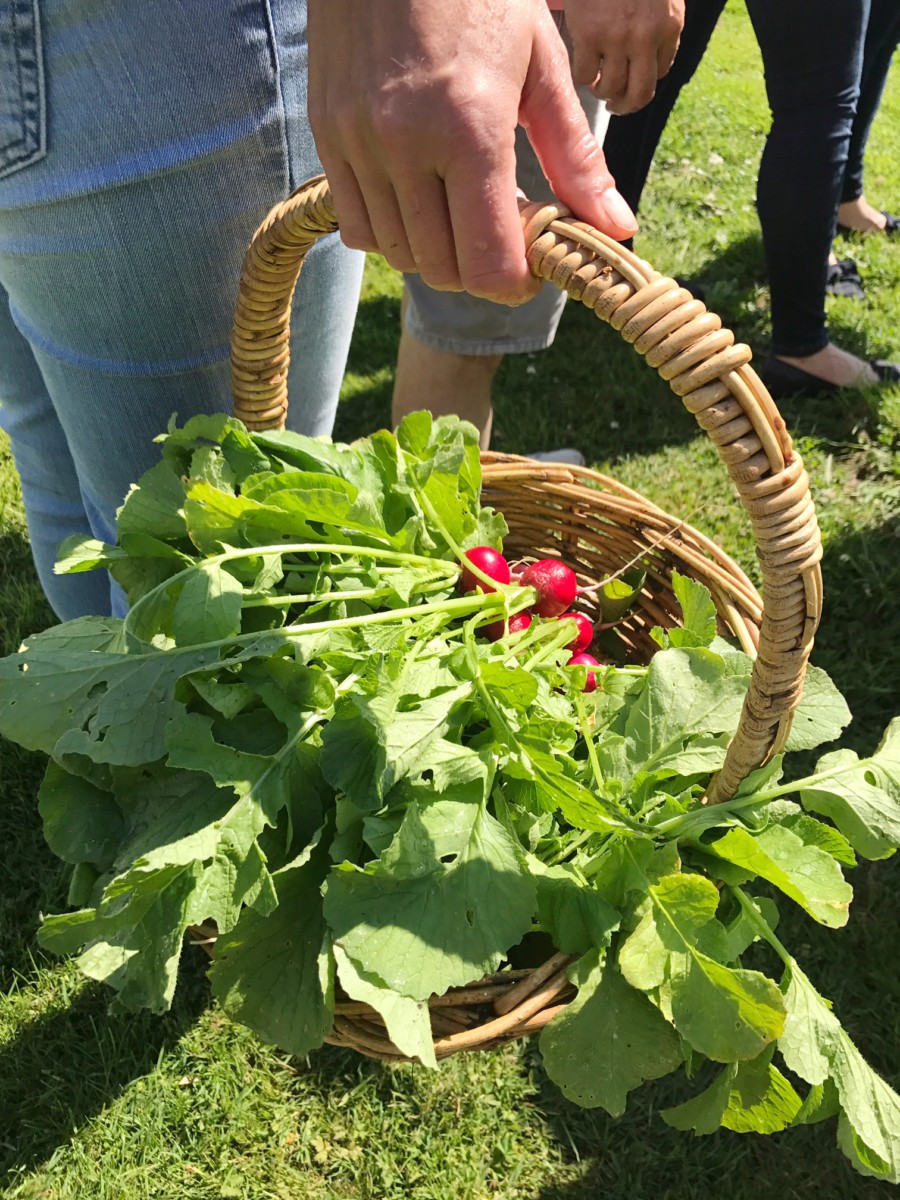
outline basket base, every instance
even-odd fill
[[[565,972],[573,956],[554,954],[540,966],[506,969],[429,999],[428,1006],[436,1059],[443,1059],[463,1051],[488,1049],[542,1030],[563,1009],[576,992]],[[391,1043],[382,1016],[367,1004],[339,996],[336,1004],[333,1031],[325,1040],[329,1044],[352,1049],[369,1057],[390,1062],[414,1062]],[[187,930],[188,940],[214,959],[217,930],[212,921]]]

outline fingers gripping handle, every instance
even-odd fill
[[[672,387],[716,446],[753,528],[762,575],[765,604],[758,651],[739,727],[708,796],[712,803],[732,796],[746,776],[784,746],[821,612],[821,542],[807,476],[773,401],[749,363],[751,354],[702,303],[613,240],[575,219],[560,204],[539,204],[519,202],[531,272],[580,301],[619,332]],[[234,412],[250,429],[283,428],[286,414],[291,302],[304,257],[316,240],[338,228],[326,179],[319,175],[273,209],[257,231],[245,257],[231,341]]]

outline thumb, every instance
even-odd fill
[[[551,19],[547,16],[538,21],[532,48],[532,55],[521,96],[519,117],[555,195],[580,218],[618,241],[630,238],[638,228],[635,217],[625,200],[616,189],[602,152],[591,131],[573,84],[566,50]]]

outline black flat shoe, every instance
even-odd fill
[[[842,386],[826,380],[774,357],[768,357],[761,367],[758,373],[775,401],[793,397],[811,398],[834,395],[863,385],[850,385]],[[900,364],[881,360],[870,360],[869,364],[878,377],[879,383],[900,383]]]
[[[900,363],[895,363],[884,360],[871,360],[869,364],[878,376],[880,382],[892,384],[900,384]]]
[[[900,217],[895,216],[883,210],[882,214],[886,219],[886,224],[883,230],[871,230],[870,233],[881,233],[887,236],[895,236],[900,235]],[[862,231],[855,230],[850,227],[837,223],[837,230],[843,234],[862,233]]]
[[[865,299],[865,289],[855,261],[848,258],[829,265],[826,286],[826,293],[854,299]]]
[[[768,357],[759,370],[759,375],[772,397],[776,401],[790,397],[801,397],[810,398],[825,395],[833,395],[840,390],[837,384],[832,383],[774,357]]]

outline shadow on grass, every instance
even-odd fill
[[[23,532],[13,526],[0,530],[0,657],[14,653],[25,636],[47,627],[56,621],[43,594],[35,572],[28,541]]]
[[[667,446],[681,445],[699,436],[696,423],[664,381],[618,334],[577,303],[568,304],[553,347],[541,354],[508,356],[495,383],[495,421],[492,447],[519,454],[566,444],[579,447],[589,460],[611,463],[630,456],[652,454]],[[739,340],[752,346],[754,367],[759,368],[767,355],[770,332],[768,284],[760,237],[748,236],[734,242],[704,264],[691,279],[705,290],[707,306]],[[788,399],[778,404],[794,436],[814,436],[842,443],[878,429],[878,390],[849,388],[838,396],[821,396],[814,400]],[[865,358],[873,355],[859,331],[830,312],[830,328],[837,343]]]
[[[152,1069],[163,1050],[177,1040],[206,1003],[207,989],[199,970],[188,970],[172,1013],[161,1019],[144,1014],[111,1016],[107,1011],[111,992],[96,986],[80,993],[69,1008],[30,1020],[0,1051],[0,1181],[10,1172],[26,1171],[52,1154],[86,1118],[98,1111],[134,1079]],[[0,842],[3,870],[0,900],[0,989],[22,989],[57,959],[41,951],[36,936],[40,913],[65,910],[68,868],[54,856],[44,842],[36,798],[46,759],[5,741],[0,746]],[[24,636],[55,622],[36,579],[26,536],[13,526],[0,533],[0,654],[13,653]]]
[[[45,845],[37,809],[37,793],[45,769],[46,758],[0,739],[0,860],[2,864],[2,887],[0,891],[0,989],[7,990],[15,982],[22,983],[44,959],[35,937],[40,912],[57,908],[65,903],[65,869]],[[55,621],[37,581],[26,536],[14,526],[0,532],[0,656],[14,653],[24,637]]]
[[[683,443],[696,436],[696,425],[669,388],[618,334],[577,303],[567,305],[554,345],[545,352],[507,355],[493,386],[494,412],[492,448],[505,452],[526,454],[563,445],[578,447],[590,461],[650,452],[670,443]],[[360,302],[334,434],[337,440],[349,441],[391,424],[390,410],[399,333],[399,299],[378,294]],[[422,405],[427,407],[428,397],[423,394]]]
[[[768,285],[766,265],[761,236],[757,233],[736,238],[705,260],[689,279],[704,290],[707,307],[720,316],[725,326],[734,330],[739,339],[751,343],[755,350],[768,336]]]
[[[814,661],[829,673],[846,698],[854,718],[841,744],[863,753],[871,753],[891,718],[900,712],[900,608],[896,599],[900,593],[900,512],[876,527],[838,533],[827,540],[822,566],[824,589],[823,619],[815,642]],[[888,485],[896,492],[897,481]]]
[[[770,334],[770,304],[765,259],[760,235],[737,239],[720,253],[708,259],[692,278],[705,289],[707,307],[721,317],[724,326],[733,330],[737,339],[751,345],[754,356],[752,365],[758,370],[768,354]],[[779,401],[778,405],[792,434],[842,442],[877,430],[879,398],[884,392],[876,388],[846,388],[836,395],[823,395],[813,398],[790,397]],[[834,343],[863,359],[883,357],[883,347],[871,345],[857,322],[846,319],[843,309],[851,313],[855,301],[828,303],[828,331]]]
[[[0,842],[2,846],[3,876],[0,892],[0,992],[25,985],[40,967],[54,960],[43,952],[36,942],[41,913],[65,910],[69,868],[53,855],[44,840],[37,808],[37,791],[43,772],[43,758],[2,742],[0,746],[0,771],[6,795],[16,803],[0,803]]]
[[[120,1094],[126,1086],[155,1067],[162,1053],[172,1047],[193,1023],[209,1002],[202,962],[189,962],[182,972],[172,1011],[161,1018],[145,1013],[109,1013],[110,989],[91,985],[64,1011],[41,1017],[28,1024],[0,1052],[0,1184],[46,1160],[59,1147],[65,1144],[82,1124]]]
[[[510,355],[503,361],[494,388],[494,427],[491,448],[505,452],[525,454],[562,447],[579,448],[589,461],[612,461],[634,454],[649,454],[667,445],[684,444],[697,436],[695,422],[669,388],[621,336],[578,303],[568,303],[554,345],[542,353]]]
[[[380,294],[362,300],[359,307],[347,364],[342,396],[335,423],[334,438],[339,441],[352,441],[382,428],[391,428],[391,400],[400,328],[399,323],[400,303],[398,298]]]

